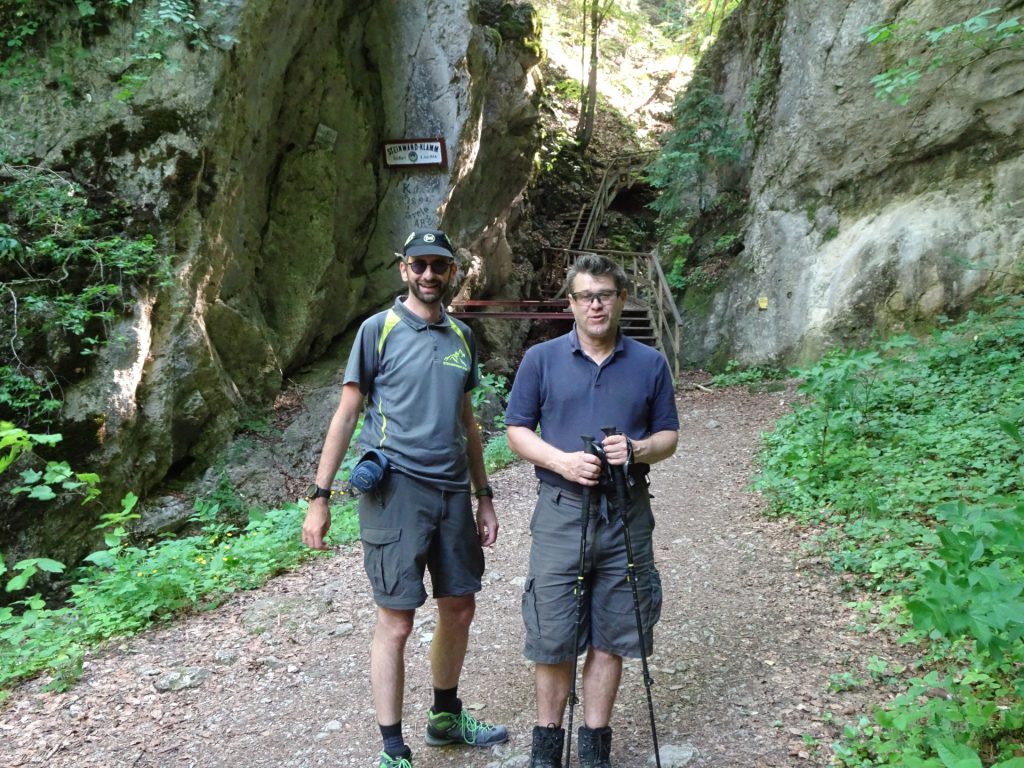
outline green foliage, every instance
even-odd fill
[[[819,542],[830,551],[834,566],[857,574],[863,586],[887,602],[887,627],[904,630],[903,642],[917,651],[919,658],[908,670],[881,660],[869,660],[868,669],[876,683],[899,689],[873,716],[847,725],[835,752],[838,766],[1020,766],[1024,735],[1024,641],[1024,441],[1021,434],[1024,405],[1024,308],[1019,301],[1002,300],[986,315],[972,314],[956,325],[946,324],[925,341],[902,336],[863,350],[833,352],[815,366],[801,372],[806,400],[767,437],[758,487],[766,492],[774,511],[820,527]]]
[[[256,588],[273,576],[294,567],[313,553],[301,544],[300,533],[306,507],[305,501],[269,511],[250,510],[248,522],[243,528],[219,521],[217,505],[197,500],[193,521],[202,525],[202,533],[186,538],[162,541],[147,549],[131,544],[126,524],[137,516],[133,511],[137,499],[130,495],[124,500],[121,511],[103,517],[105,547],[86,558],[87,564],[75,572],[71,598],[63,608],[47,608],[40,595],[23,598],[0,610],[0,688],[48,669],[58,689],[74,682],[84,649],[113,636],[135,633],[158,621],[170,619],[184,611],[213,607],[235,590]],[[331,507],[335,517],[329,540],[335,544],[355,541],[359,532],[353,504]],[[42,558],[18,563],[14,589],[24,586],[32,569],[56,571],[64,566]]]
[[[478,368],[480,384],[471,394],[475,414],[485,422],[481,426],[484,436],[484,461],[486,472],[491,473],[514,462],[519,459],[508,446],[505,434],[505,412],[509,391],[508,377],[484,371],[480,365]]]
[[[74,683],[81,671],[84,650],[113,636],[133,633],[186,611],[214,607],[233,591],[254,588],[316,553],[301,545],[301,528],[307,506],[305,500],[273,510],[249,509],[238,524],[240,501],[229,485],[220,486],[207,498],[196,499],[191,520],[198,534],[177,539],[164,539],[144,548],[133,541],[130,526],[137,517],[138,498],[130,492],[122,500],[120,510],[103,514],[95,528],[103,532],[103,548],[91,553],[70,576],[71,597],[63,607],[49,608],[40,593],[21,598],[0,609],[0,689],[46,670],[52,675],[47,690],[64,690]],[[37,445],[55,445],[60,435],[35,435],[0,421],[0,473]],[[60,492],[83,494],[87,500],[96,494],[96,476],[70,472],[65,462],[50,462],[32,487],[48,481]],[[27,558],[14,564],[5,584],[8,593],[23,592],[38,573],[63,574],[65,565],[47,558]],[[328,542],[337,545],[358,540],[358,519],[352,498],[332,506],[333,523]],[[8,573],[7,565],[0,556],[0,576]]]
[[[757,366],[743,367],[737,360],[729,360],[724,371],[713,376],[711,382],[714,387],[726,387],[761,382],[767,380],[776,380],[782,378],[783,372],[775,369]]]
[[[48,169],[0,162],[0,284],[4,315],[0,328],[10,340],[0,355],[0,415],[24,425],[50,423],[61,406],[61,378],[86,368],[81,358],[95,354],[108,341],[112,324],[118,316],[131,310],[137,287],[170,281],[170,263],[150,234],[133,237],[121,230],[127,211],[120,202],[97,207],[90,203],[83,187]]]
[[[742,0],[712,0],[708,2],[680,1],[654,3],[655,20],[667,36],[681,42],[688,53],[695,56],[707,49],[717,36],[722,23],[740,4]]]
[[[488,423],[483,426],[487,431],[500,431],[505,429],[505,421],[504,410],[507,404],[509,389],[508,380],[505,376],[484,371],[482,365],[478,365],[479,385],[472,391],[471,398],[474,410],[478,415],[482,407],[486,406],[488,410]]]
[[[500,41],[508,41],[513,42],[534,53],[539,57],[544,53],[540,44],[541,22],[533,6],[528,3],[519,4],[503,3],[496,7],[481,7],[480,23],[487,25],[494,29]]]
[[[192,48],[208,48],[212,42],[229,43],[236,41],[230,36],[218,35],[215,40],[197,18],[195,0],[150,0],[146,2],[131,0],[0,0],[0,75],[4,76],[5,84],[13,88],[37,81],[47,65],[40,52],[50,44],[47,54],[55,61],[61,61],[63,71],[72,69],[66,64],[81,55],[82,49],[68,41],[107,33],[112,24],[128,21],[131,7],[142,8],[134,16],[134,32],[124,54],[108,62],[121,70],[117,82],[120,88],[114,95],[115,100],[130,101],[159,66],[176,67],[167,55],[171,43],[182,41]],[[70,94],[76,85],[67,74],[54,74]],[[226,4],[225,0],[212,0],[213,11]]]
[[[100,493],[98,488],[99,476],[93,473],[78,473],[73,471],[66,461],[48,461],[43,471],[32,469],[22,470],[20,474],[22,481],[22,485],[12,488],[11,493],[16,494],[25,493],[29,498],[41,501],[49,501],[58,497],[58,493],[53,487],[57,487],[60,491],[80,493],[84,494],[83,504],[95,499]]]
[[[485,468],[488,473],[494,472],[515,462],[519,458],[511,449],[508,444],[506,435],[500,434],[490,439],[486,444],[484,448],[484,458]]]
[[[4,472],[22,453],[29,452],[37,445],[55,445],[62,439],[60,435],[30,434],[25,430],[8,422],[0,421],[0,473]]]
[[[699,77],[692,80],[684,93],[676,101],[673,108],[673,127],[664,138],[661,152],[649,168],[648,179],[659,191],[659,196],[650,206],[658,212],[662,238],[667,244],[666,251],[674,258],[678,258],[680,251],[693,241],[689,229],[696,218],[716,208],[717,202],[712,197],[717,175],[722,168],[739,158],[743,147],[743,136],[733,125],[720,96],[713,90],[709,81]],[[731,242],[715,246],[727,248]]]
[[[66,461],[51,460],[43,463],[41,459],[37,463],[41,465],[41,469],[31,467],[20,471],[21,484],[12,488],[10,492],[14,495],[24,493],[28,498],[38,501],[50,501],[62,495],[82,496],[82,505],[90,502],[100,495],[100,478],[95,473],[82,473],[73,471]],[[63,437],[58,434],[43,435],[31,433],[6,421],[0,421],[0,473],[6,471],[22,454],[32,454],[37,446],[49,447],[58,444]]]
[[[665,137],[661,153],[649,169],[649,181],[662,191],[660,197],[652,206],[663,218],[686,217],[707,206],[710,183],[718,169],[739,157],[742,147],[742,138],[733,126],[721,98],[705,78],[695,78],[675,103],[673,110],[673,127]]]
[[[922,52],[874,76],[871,80],[876,96],[882,100],[892,100],[903,106],[909,102],[919,82],[933,72],[944,70],[952,76],[983,58],[1001,51],[1016,49],[1024,46],[1024,27],[1017,16],[1002,18],[998,15],[1002,8],[994,7],[964,21],[941,27],[924,30],[919,29],[919,22],[911,20],[901,22],[874,24],[863,31],[867,44],[892,46],[898,44],[901,49],[912,48]]]

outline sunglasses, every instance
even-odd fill
[[[403,260],[407,267],[416,275],[422,275],[429,268],[434,275],[444,275],[453,267],[453,261],[448,259],[439,259],[432,261],[426,261],[422,259],[415,259],[413,260]]]

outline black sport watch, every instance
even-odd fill
[[[329,498],[334,494],[330,489],[319,487],[316,483],[312,483],[307,490],[306,498],[310,501],[320,498]]]

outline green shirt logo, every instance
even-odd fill
[[[468,360],[465,352],[461,349],[459,349],[444,358],[442,362],[444,366],[454,367],[465,372],[469,370]]]

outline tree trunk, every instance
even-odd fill
[[[598,45],[599,31],[603,22],[605,11],[612,6],[610,2],[604,9],[600,8],[598,1],[594,0],[590,8],[590,62],[586,87],[583,91],[580,116],[576,134],[577,144],[582,151],[586,149],[593,135],[596,112],[598,64]]]

